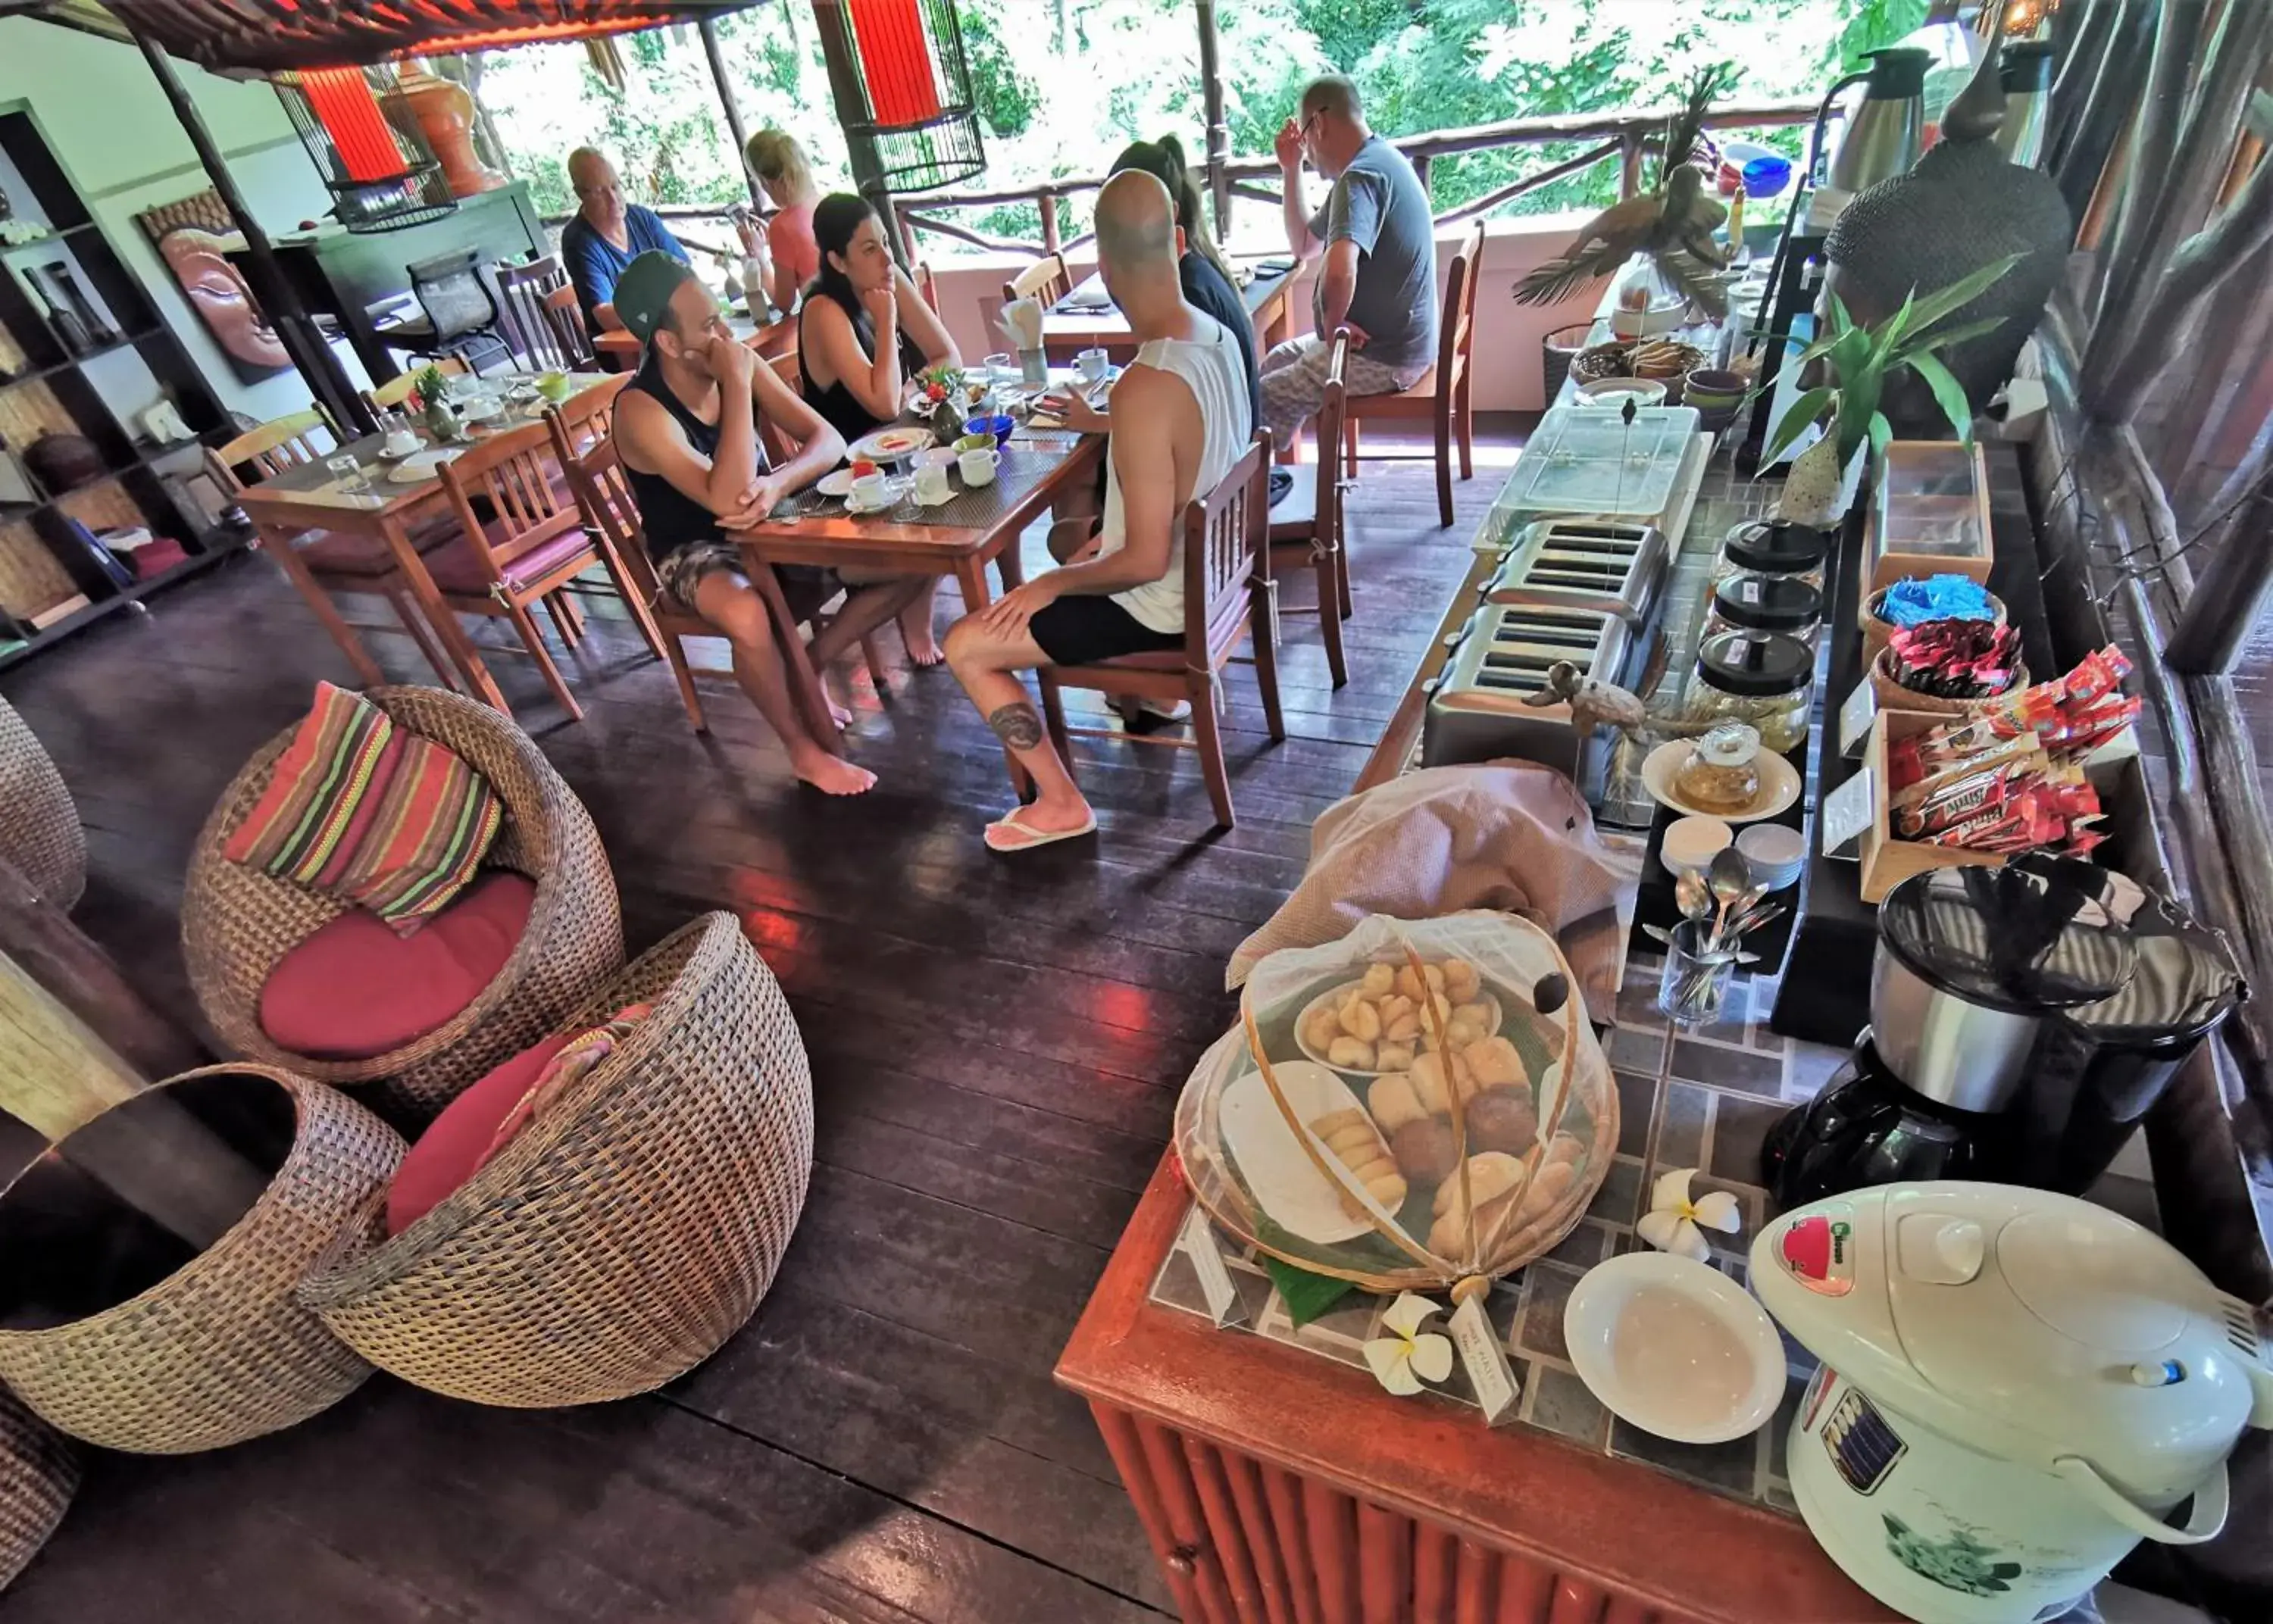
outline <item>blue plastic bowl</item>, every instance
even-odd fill
[[[982,415],[967,419],[964,425],[966,434],[992,434],[999,447],[1006,443],[1015,430],[1015,419],[1007,413],[990,416]]]

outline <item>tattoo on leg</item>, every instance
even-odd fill
[[[987,724],[1005,745],[1015,751],[1031,750],[1040,744],[1043,735],[1042,724],[1033,706],[1022,700],[997,709],[986,717]]]

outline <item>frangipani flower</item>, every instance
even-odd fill
[[[1453,1360],[1453,1349],[1448,1337],[1436,1333],[1419,1335],[1419,1327],[1439,1308],[1431,1300],[1410,1292],[1400,1293],[1383,1315],[1382,1326],[1390,1335],[1365,1343],[1363,1351],[1368,1364],[1386,1391],[1401,1397],[1421,1392],[1423,1381],[1442,1382],[1450,1376]]]
[[[1742,1226],[1737,1197],[1725,1191],[1711,1192],[1692,1202],[1689,1194],[1695,1169],[1676,1169],[1661,1175],[1654,1186],[1650,1209],[1635,1226],[1639,1238],[1654,1247],[1702,1262],[1709,1261],[1710,1246],[1701,1229],[1736,1233]]]

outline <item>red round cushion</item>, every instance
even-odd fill
[[[500,1064],[454,1098],[408,1151],[390,1186],[386,1214],[387,1234],[397,1235],[457,1189],[473,1173],[502,1123],[574,1033],[547,1038]]]
[[[342,913],[291,949],[274,967],[261,990],[258,1019],[268,1037],[288,1051],[319,1059],[363,1059],[390,1052],[441,1027],[471,1004],[505,967],[523,935],[536,889],[533,881],[515,872],[488,871],[414,934],[401,938],[375,915],[356,908]]]

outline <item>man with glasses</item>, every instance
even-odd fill
[[[1284,222],[1290,249],[1300,260],[1324,259],[1314,293],[1315,333],[1277,346],[1263,359],[1260,378],[1264,420],[1280,445],[1315,413],[1322,399],[1332,335],[1344,323],[1353,330],[1345,381],[1351,395],[1397,393],[1413,385],[1435,361],[1438,319],[1434,227],[1425,191],[1405,155],[1369,130],[1354,83],[1333,74],[1312,80],[1274,142],[1282,173]],[[1307,206],[1301,173],[1305,161],[1332,183],[1328,198],[1314,213]]]
[[[632,260],[643,252],[658,251],[686,265],[689,254],[652,209],[626,203],[617,172],[605,153],[589,146],[577,149],[566,161],[567,176],[578,199],[578,213],[563,228],[560,240],[561,259],[574,288],[588,327],[594,332],[623,327],[611,302],[617,281]]]

